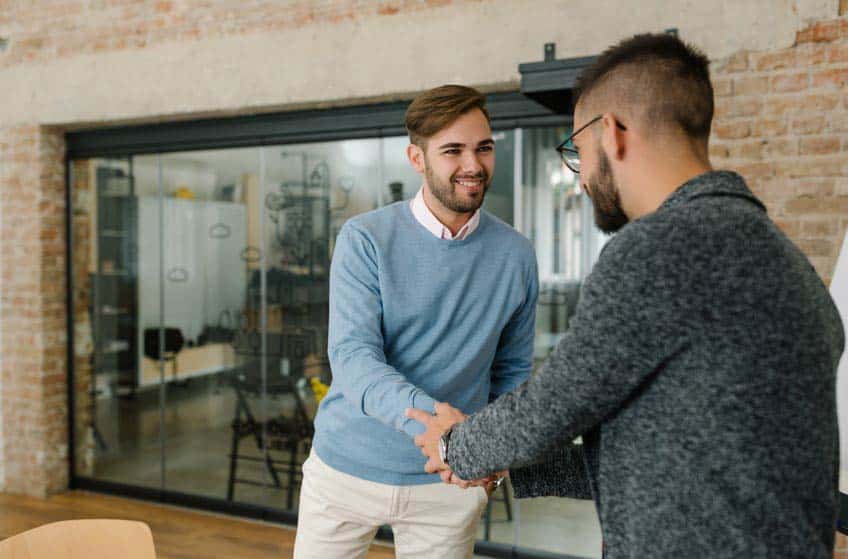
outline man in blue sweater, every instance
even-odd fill
[[[502,221],[480,209],[494,170],[494,145],[484,96],[472,88],[450,85],[428,91],[412,101],[405,118],[411,141],[406,154],[424,183],[414,200],[397,203],[350,219],[339,233],[332,261],[330,285],[329,355],[334,382],[316,414],[313,451],[304,466],[294,558],[345,559],[364,556],[380,525],[392,526],[397,557],[471,558],[478,520],[488,498],[482,483],[467,492],[423,471],[425,460],[412,439],[424,430],[403,414],[408,407],[434,411],[435,401],[447,402],[466,413],[474,413],[524,382],[531,372],[538,283],[535,256],[530,242]]]

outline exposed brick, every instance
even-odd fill
[[[725,123],[719,122],[714,127],[715,136],[720,139],[735,139],[744,138],[750,136],[751,129],[749,121],[737,121]]]
[[[834,44],[829,46],[827,54],[827,61],[830,63],[848,63],[848,43],[843,43],[839,44]]]
[[[797,155],[799,150],[798,145],[798,140],[794,138],[774,138],[776,139],[762,140],[762,147],[761,152],[764,157],[780,157],[793,156]]]
[[[754,116],[761,112],[763,105],[763,101],[757,97],[734,97],[730,98],[722,98],[717,100],[715,104],[715,117],[720,119],[725,118]]]
[[[7,440],[3,441],[6,471],[6,491],[41,495],[64,489],[67,484],[66,408],[65,403],[65,346],[67,338],[63,324],[64,252],[61,246],[64,242],[63,216],[64,210],[64,152],[62,135],[55,131],[32,126],[0,129],[1,142],[0,159],[11,163],[4,166],[2,182],[22,185],[17,189],[4,188],[2,194],[3,232],[7,239],[14,239],[14,247],[3,246],[4,286],[0,308],[4,354],[0,370],[3,380],[1,415]],[[10,264],[15,276],[10,278],[7,274]]]
[[[790,237],[796,237],[800,234],[801,228],[801,222],[796,219],[774,219],[775,223],[783,232],[785,234]]]
[[[820,94],[809,94],[802,96],[797,99],[796,110],[800,112],[805,111],[813,112],[818,111],[831,111],[839,104],[840,96],[835,93],[822,93]]]
[[[798,214],[810,214],[814,213],[823,214],[845,215],[848,211],[848,196],[820,197],[805,196],[796,198],[787,202],[786,207],[787,213]]]
[[[846,162],[844,157],[838,156],[821,156],[816,158],[810,157],[800,158],[796,160],[788,161],[780,161],[776,163],[778,174],[784,176],[791,178],[824,177],[839,177],[846,173]]]
[[[848,82],[848,68],[837,68],[835,69],[825,69],[814,72],[811,77],[811,81],[812,87],[819,88],[825,88],[842,89]]]
[[[733,94],[742,96],[747,95],[762,95],[768,93],[769,89],[769,78],[766,76],[758,76],[752,77],[744,76],[740,76],[733,79]]]
[[[834,218],[830,219],[820,219],[808,220],[799,222],[801,227],[799,234],[808,237],[830,237],[834,238],[838,232],[839,228],[839,222]]]
[[[757,139],[740,142],[736,142],[730,145],[728,151],[728,156],[732,159],[758,160],[762,158],[764,145],[768,143],[766,140],[761,140]]]
[[[747,181],[753,181],[774,176],[776,168],[774,164],[767,162],[759,162],[757,163],[749,163],[735,166],[734,170],[744,177]]]
[[[749,61],[748,52],[742,51],[733,54],[724,60],[718,67],[718,71],[724,73],[733,73],[749,70]]]
[[[770,84],[771,91],[779,93],[790,92],[795,92],[803,90],[807,88],[809,83],[809,74],[806,71],[802,72],[797,72],[789,74],[783,74],[772,77]]]
[[[793,133],[804,135],[809,134],[821,133],[825,130],[826,122],[825,116],[820,114],[799,116],[791,120],[791,129]]]
[[[805,255],[810,256],[831,256],[834,251],[834,244],[832,240],[818,239],[798,239],[796,242],[798,246]]]
[[[832,178],[808,178],[795,181],[792,189],[794,196],[807,196],[826,197],[834,195],[836,179]]]
[[[716,97],[728,96],[733,93],[733,80],[729,78],[716,78],[712,80],[713,91]]]
[[[751,135],[758,137],[772,137],[784,135],[788,131],[787,119],[783,116],[779,117],[762,117],[755,120],[751,123]]]
[[[840,151],[841,145],[841,138],[837,136],[812,136],[802,138],[800,142],[800,155],[823,155],[836,153]]]
[[[792,68],[796,65],[796,50],[789,49],[775,52],[760,53],[752,56],[755,69],[759,71]]]
[[[796,58],[795,62],[798,69],[803,69],[824,63],[827,59],[829,49],[831,45],[825,44],[820,44],[812,43],[798,46],[796,49]]]
[[[826,21],[818,22],[808,28],[801,31],[796,35],[796,43],[813,42],[829,42],[838,39],[840,36],[842,28],[839,20],[830,20]]]
[[[719,143],[712,141],[714,142],[710,142],[709,149],[709,155],[711,159],[723,159],[729,157],[729,148],[727,144],[723,144]]]

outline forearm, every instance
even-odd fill
[[[424,391],[408,381],[405,376],[389,365],[378,355],[364,349],[360,348],[349,352],[339,350],[331,360],[331,365],[334,371],[334,382],[338,382],[342,393],[348,401],[363,413],[412,436],[422,433],[421,425],[404,416],[405,409],[414,407],[432,413],[434,409],[435,400]]]

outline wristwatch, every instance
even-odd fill
[[[439,440],[439,456],[441,460],[444,464],[448,464],[447,456],[448,452],[448,447],[452,430],[450,427],[445,433],[443,433]]]

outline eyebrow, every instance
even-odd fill
[[[438,150],[444,149],[459,148],[463,148],[467,144],[459,143],[447,143],[439,146]],[[486,139],[481,141],[476,145],[479,147],[486,145],[492,145],[496,142],[491,138]]]

